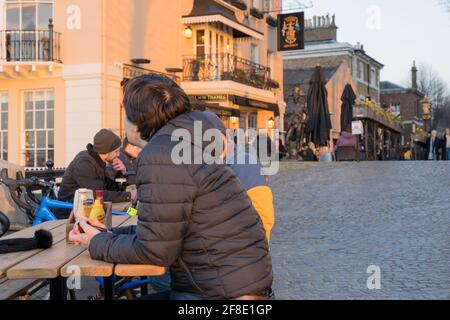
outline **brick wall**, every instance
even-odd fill
[[[356,94],[359,99],[361,97],[359,96],[367,97],[368,93],[369,93],[367,85],[359,82],[357,84],[357,89]],[[380,91],[372,87],[370,87],[370,96],[372,100],[373,101],[377,104],[380,104]]]
[[[316,41],[333,40],[337,40],[337,27],[325,27],[323,28],[314,28],[310,29],[306,28],[305,31],[305,42]]]
[[[417,117],[419,120],[422,116],[422,109],[420,101],[421,101],[422,97],[415,92],[410,90],[403,93],[381,93],[381,104],[389,106],[392,104],[400,104],[400,108],[401,116],[404,120],[411,120]]]

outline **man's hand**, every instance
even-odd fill
[[[115,170],[122,173],[124,175],[126,175],[126,167],[122,161],[118,158],[116,158],[113,162],[112,164],[114,169]]]
[[[73,229],[69,234],[69,240],[77,245],[84,246],[88,247],[92,238],[93,238],[98,234],[101,232],[88,224],[88,220],[86,219],[80,219]],[[81,233],[80,226],[84,231],[84,233]]]
[[[137,198],[137,191],[136,189],[132,189],[131,191],[130,189],[131,197],[131,201],[134,202]]]

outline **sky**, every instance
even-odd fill
[[[338,28],[338,42],[347,42],[354,45],[359,41],[363,44],[367,54],[385,65],[381,75],[381,81],[390,81],[402,85],[408,80],[413,60],[416,60],[419,70],[421,65],[427,64],[437,71],[444,80],[450,85],[450,12],[446,12],[448,7],[442,4],[443,0],[312,0],[313,7],[305,10],[305,18],[311,18],[315,15],[335,14]],[[297,0],[284,0],[284,5],[294,6]],[[305,5],[310,5],[311,0],[301,0]]]

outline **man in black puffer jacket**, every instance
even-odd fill
[[[125,87],[124,104],[127,114],[126,126],[128,138],[133,144],[144,147],[137,160],[137,181],[139,205],[139,218],[137,227],[116,229],[111,233],[99,233],[84,222],[80,223],[86,233],[80,235],[75,229],[71,234],[71,240],[81,244],[88,244],[92,258],[114,263],[137,264],[152,264],[171,268],[172,282],[172,299],[230,299],[267,297],[273,281],[272,266],[268,244],[261,220],[240,182],[231,168],[224,164],[175,164],[171,153],[181,144],[178,139],[172,142],[175,129],[183,129],[194,138],[194,121],[202,122],[204,131],[215,127],[201,111],[190,112],[189,99],[177,84],[163,76],[152,74],[133,79]],[[206,144],[187,139],[183,140],[193,152],[204,150]]]
[[[110,130],[102,129],[95,135],[93,144],[88,144],[85,150],[77,154],[66,170],[58,193],[58,200],[65,202],[73,202],[75,193],[79,189],[91,189],[95,195],[95,190],[104,190],[104,200],[113,203],[123,203],[133,201],[136,196],[136,192],[127,192],[115,190],[116,186],[114,181],[110,179],[106,172],[106,163],[118,163],[116,167],[120,170],[122,168],[125,172],[125,165],[118,159],[121,142],[120,138]],[[66,219],[71,212],[63,210],[55,210],[55,215],[61,219]]]

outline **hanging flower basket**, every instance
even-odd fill
[[[276,28],[278,25],[278,20],[273,17],[269,15],[268,17],[267,15],[266,21],[269,26]]]
[[[264,13],[258,9],[254,7],[253,6],[250,10],[250,14],[254,17],[258,19],[263,19],[264,17]]]
[[[241,10],[247,10],[247,6],[246,3],[241,0],[230,0],[229,3]]]

